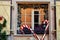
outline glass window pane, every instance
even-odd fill
[[[31,22],[31,18],[32,20],[31,15],[27,15],[26,18],[26,22]]]
[[[21,18],[20,18],[22,22],[25,22],[25,14],[24,16],[22,15],[21,14]]]

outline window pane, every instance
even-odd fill
[[[27,15],[26,18],[26,22],[31,22],[31,15]]]
[[[31,15],[32,11],[33,8],[26,8],[26,15]]]
[[[22,15],[21,14],[21,18],[20,18],[22,22],[25,22],[25,14],[24,16]]]

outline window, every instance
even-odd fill
[[[28,4],[30,5],[26,4],[25,5],[23,4],[19,4],[18,7],[18,19],[17,26],[18,30],[17,28],[17,34],[24,34],[22,33],[28,34],[32,34],[30,30],[27,28],[23,28],[23,31],[20,30],[22,26],[26,26],[26,25],[30,28],[37,34],[44,34],[47,23],[44,23],[45,20],[49,21],[48,20],[48,4],[38,4],[40,5],[36,4]],[[49,33],[48,31],[47,33]]]

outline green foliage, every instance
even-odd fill
[[[2,29],[2,24],[0,22],[0,34]]]
[[[7,22],[5,18],[2,25],[0,22],[0,40],[7,40],[6,31],[2,32],[4,33],[1,32],[4,27],[6,27],[6,24]]]
[[[5,38],[7,38],[5,30],[2,34],[1,32],[1,38],[0,36],[1,39],[0,40],[8,40]]]
[[[6,27],[6,21],[7,23],[6,19],[4,19],[3,26],[4,27]]]

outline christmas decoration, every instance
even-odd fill
[[[6,38],[8,37],[6,36],[6,31],[2,32],[3,28],[6,27],[6,23],[8,22],[6,20],[4,17],[0,17],[0,22],[3,20],[3,23],[2,24],[0,23],[0,40],[7,40]],[[3,19],[4,19],[4,20]]]
[[[23,25],[20,27],[20,31],[21,30],[23,34],[25,34],[24,30],[23,32],[24,28],[28,28],[36,39],[39,40],[40,40],[39,36],[30,28],[31,27],[27,25]]]

